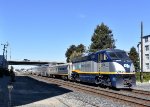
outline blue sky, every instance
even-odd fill
[[[144,25],[144,35],[150,34],[150,1],[148,0],[123,0],[125,1],[117,0],[0,0],[0,43],[5,43],[8,41],[10,45],[8,48],[8,56],[10,56],[10,47],[11,49],[11,55],[13,60],[22,60],[26,58],[32,60],[36,60],[57,61],[66,62],[65,53],[68,47],[73,44],[77,45],[81,43],[88,47],[91,43],[91,37],[97,25],[103,22],[112,30],[114,37],[117,41],[116,44],[117,48],[129,51],[132,46],[136,46],[140,39],[140,22],[143,21]],[[0,54],[2,54],[2,44],[0,47]]]

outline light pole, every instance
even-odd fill
[[[141,84],[143,81],[143,22],[141,22],[141,67],[140,78]]]
[[[13,88],[13,86],[14,85],[10,84],[8,85],[9,97],[8,107],[11,107],[12,104],[10,103],[12,102],[11,99],[11,92]]]

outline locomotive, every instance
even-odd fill
[[[135,70],[134,66],[132,62],[125,51],[117,49],[107,49],[105,50],[101,50],[97,52],[93,53],[77,58],[72,61],[73,65],[74,68],[72,72],[73,78],[77,81],[81,81],[86,82],[93,83],[104,86],[119,88],[125,88],[134,87],[136,84],[135,74]]]
[[[62,64],[58,65],[47,66],[48,68],[44,70],[43,71],[41,67],[40,69],[41,73],[41,76],[58,77],[65,79],[67,79],[73,81],[82,82],[93,83],[99,85],[108,87],[123,88],[131,88],[136,86],[135,69],[133,63],[130,59],[126,52],[122,50],[116,49],[106,49],[104,50],[100,50],[96,52],[85,54],[87,55],[82,55],[73,59],[71,63]]]

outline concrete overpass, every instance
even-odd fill
[[[21,61],[16,61],[10,60],[12,61],[8,61],[8,65],[38,65],[49,64],[53,64],[51,65],[56,64],[65,64],[62,62],[52,62],[38,61],[23,61],[25,60]]]

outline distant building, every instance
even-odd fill
[[[3,55],[0,55],[0,68],[7,69],[8,67],[7,61],[6,60]]]
[[[143,36],[143,40],[142,38],[143,42],[143,72],[150,72],[150,35]],[[137,44],[138,50],[140,61],[141,62],[141,42],[139,42],[138,46]],[[140,69],[141,67],[141,63],[140,64]]]

